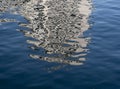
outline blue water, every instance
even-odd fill
[[[84,64],[85,65],[79,66],[62,65],[50,63],[38,60],[33,59],[28,56],[31,52],[32,53],[36,52],[32,50],[27,46],[30,45],[26,43],[27,38],[21,33],[16,30],[17,29],[22,29],[27,30],[27,28],[19,26],[19,23],[28,23],[28,21],[24,19],[25,18],[19,15],[15,15],[8,13],[7,12],[0,15],[0,19],[6,18],[11,19],[16,19],[17,22],[6,22],[0,23],[0,89],[120,89],[120,41],[119,43],[120,37],[120,27],[119,29],[120,23],[120,11],[119,13],[120,7],[120,1],[118,0],[94,0],[93,2],[94,8],[91,16],[90,23],[93,23],[93,25],[89,30],[85,32],[85,36],[91,37],[91,41],[88,46],[89,52],[86,57],[87,59]]]

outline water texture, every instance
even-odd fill
[[[36,54],[30,54],[30,57],[50,62],[54,62],[66,64],[75,65],[80,65],[84,64],[81,62],[86,60],[85,59],[83,56],[86,55],[87,48],[86,47],[88,43],[88,40],[82,36],[83,32],[88,29],[89,26],[87,22],[87,18],[89,17],[90,10],[89,8],[91,7],[88,1],[84,2],[78,0],[74,1],[74,0],[67,1],[61,0],[44,0],[42,1],[38,0],[36,1],[32,0],[22,6],[23,7],[20,11],[20,13],[30,21],[30,24],[21,24],[21,26],[24,26],[30,28],[30,30],[29,31],[19,30],[23,32],[25,36],[30,37],[36,39],[34,40],[27,40],[27,43],[32,44],[31,49],[36,50],[38,49],[41,50],[41,47],[44,51],[44,55],[40,53],[41,54],[34,55]],[[84,6],[85,11],[82,11],[82,7]],[[81,39],[80,37],[81,35]]]
[[[82,47],[80,45],[84,42],[79,43],[70,39],[70,36],[74,37],[74,34],[69,35],[70,28],[68,32],[64,30],[65,26],[67,27],[72,27],[66,25],[61,27],[57,26],[58,33],[51,31],[50,36],[56,38],[47,38],[47,34],[41,35],[36,35],[38,30],[32,31],[31,23],[38,22],[38,19],[32,22],[34,18],[26,18],[30,16],[25,16],[26,12],[30,12],[28,8],[24,8],[26,4],[29,4],[29,0],[23,1],[25,0],[18,0],[17,5],[15,4],[14,0],[4,0],[0,0],[0,6],[5,8],[0,8],[1,11],[0,16],[0,89],[120,89],[120,64],[119,66],[120,52],[119,42],[120,38],[120,32],[119,28],[120,22],[119,23],[120,17],[120,1],[118,0],[93,0],[93,10],[89,22],[92,26],[87,30],[82,32],[82,36],[76,38],[80,39],[82,38],[86,45],[82,45],[86,47]],[[47,28],[51,29],[50,24],[53,26],[55,25],[52,20],[60,20],[61,21],[66,19],[57,18],[54,14],[46,16],[51,16],[48,20],[44,20]],[[76,50],[72,50],[70,54],[66,48],[72,48],[76,49],[81,48],[87,51],[80,51],[76,54]],[[45,41],[40,41],[45,44],[41,45],[32,44],[39,41],[41,36],[47,40]],[[84,64],[76,66],[70,65],[70,60]],[[72,13],[68,19],[76,17],[76,13]],[[38,8],[46,8],[39,5],[39,7],[34,10],[41,10]],[[52,8],[49,13],[54,12],[54,8]],[[44,33],[49,33],[49,30],[46,29]],[[12,5],[5,2],[7,1],[12,2]],[[49,58],[49,60],[45,62],[45,58]],[[67,60],[67,62],[59,61],[61,60]],[[64,18],[63,11],[61,15]],[[60,31],[66,32],[67,33],[58,32]],[[32,37],[28,33],[32,33]],[[7,6],[12,7],[13,8],[8,8]],[[56,17],[56,19],[52,19],[54,18],[52,16]],[[51,23],[48,25],[47,21]],[[37,56],[34,55],[39,55],[39,59]],[[63,37],[67,35],[69,37]],[[52,49],[51,46],[55,46]],[[73,46],[77,44],[77,46]],[[62,35],[59,34],[62,33]],[[14,6],[13,4],[14,1]],[[63,25],[65,24],[60,24]],[[79,23],[79,19],[78,20]]]

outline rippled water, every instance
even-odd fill
[[[83,65],[78,66],[74,66],[58,63],[53,63],[55,62],[50,63],[45,61],[39,60],[35,60],[28,55],[33,54],[37,54],[46,57],[52,57],[58,55],[62,55],[63,58],[66,58],[66,56],[64,57],[61,51],[56,51],[60,53],[54,55],[52,50],[52,55],[48,54],[47,55],[43,46],[37,47],[33,45],[26,43],[27,40],[35,40],[35,39],[24,36],[23,33],[22,33],[15,29],[25,32],[23,31],[27,31],[31,30],[27,27],[22,25],[30,24],[30,22],[24,18],[24,17],[19,14],[12,14],[17,10],[11,9],[10,8],[9,12],[1,13],[0,16],[1,21],[0,26],[0,81],[0,89],[55,89],[108,89],[119,89],[120,87],[120,67],[119,63],[120,53],[119,40],[120,32],[119,28],[120,12],[119,13],[120,5],[120,1],[116,0],[103,0],[97,1],[99,0],[94,0],[93,2],[94,8],[89,22],[93,24],[93,26],[87,30],[84,34],[84,39],[90,37],[90,43],[83,49],[90,49],[85,52],[81,53],[86,54],[83,58],[87,59],[86,60]],[[68,47],[68,43],[66,44],[52,45],[55,46],[64,48],[61,46]],[[75,59],[70,56],[68,60],[76,60],[76,57]],[[65,48],[65,50],[61,49],[63,52],[67,50]],[[64,41],[59,40],[62,44]],[[79,55],[79,52],[75,54]],[[74,49],[74,46],[70,46],[73,47]],[[62,40],[64,40],[63,37]]]
[[[61,1],[56,0],[48,1],[50,0],[42,2],[42,1],[37,2],[39,1],[34,2],[30,1],[30,2],[23,5],[23,7],[22,11],[20,11],[22,15],[29,19],[30,23],[31,24],[21,24],[21,25],[26,27],[31,28],[31,29],[27,31],[23,30],[19,30],[23,32],[25,36],[32,38],[34,38],[34,40],[27,40],[27,43],[34,45],[30,47],[31,49],[36,50],[40,50],[40,53],[38,51],[36,56],[36,54],[30,54],[30,57],[50,62],[55,62],[64,64],[77,65],[82,65],[84,60],[86,59],[82,56],[86,55],[87,48],[86,47],[88,43],[88,40],[82,36],[83,30],[85,30],[88,29],[88,25],[86,21],[88,21],[85,19],[89,16],[79,11],[79,6],[81,5],[78,3],[82,1],[72,1],[74,0],[68,1]],[[41,53],[42,51],[43,53],[42,55]],[[82,26],[84,26],[84,29],[83,28]]]

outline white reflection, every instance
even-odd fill
[[[85,38],[83,34],[89,27],[88,20],[89,16],[91,12],[91,1],[89,0],[10,0],[15,2],[14,3],[10,4],[12,2],[5,0],[2,1],[3,5],[7,5],[9,8],[11,4],[11,7],[16,6],[21,8],[17,11],[23,16],[30,21],[30,24],[21,24],[19,25],[24,26],[29,28],[32,30],[19,30],[23,32],[25,36],[30,37],[36,39],[34,40],[27,40],[27,43],[32,44],[33,44],[33,46],[29,48],[32,48],[34,50],[41,48],[43,48],[45,51],[45,55],[40,54],[38,55],[30,54],[30,57],[37,59],[43,60],[49,62],[55,62],[64,64],[77,65],[82,65],[85,60],[86,60],[85,57],[87,54],[87,50],[88,52],[87,46],[89,42],[89,38]],[[3,8],[6,9],[6,7]],[[2,7],[1,10],[3,9]]]

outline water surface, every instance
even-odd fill
[[[19,15],[10,14],[9,12],[1,13],[0,15],[0,19],[12,19],[9,21],[3,21],[0,25],[0,89],[54,89],[106,89],[119,89],[120,87],[120,64],[119,66],[120,58],[120,46],[119,48],[120,42],[119,43],[120,37],[120,32],[119,28],[120,12],[119,13],[120,5],[120,1],[116,0],[103,0],[97,1],[99,0],[94,0],[93,2],[94,8],[90,19],[90,23],[93,23],[93,26],[85,32],[84,31],[84,36],[88,37],[92,37],[91,38],[90,42],[86,48],[90,50],[86,52],[88,53],[83,57],[87,59],[86,60],[83,65],[77,66],[66,65],[57,63],[51,63],[44,61],[38,60],[32,59],[34,58],[29,57],[29,54],[40,54],[44,55],[44,49],[40,48],[42,49],[36,51],[31,49],[31,45],[26,43],[26,39],[27,40],[31,38],[24,37],[24,35],[20,32],[15,29],[28,30],[29,30],[29,28],[23,27],[18,24],[24,23],[25,24],[29,24],[28,20],[27,20],[22,16],[18,14]],[[31,40],[33,40],[32,37]]]

